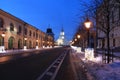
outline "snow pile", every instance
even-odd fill
[[[120,80],[120,62],[115,62],[110,64],[106,64],[96,63],[91,61],[87,61],[86,64],[88,67],[87,67],[89,72],[94,76],[96,80]]]
[[[96,80],[120,80],[120,59],[114,59],[114,62],[109,64],[106,64],[102,63],[102,55],[99,55],[92,60],[91,61],[85,60],[85,58],[84,53],[78,53],[77,56],[78,57],[84,62],[86,67],[87,67],[89,73],[91,73],[91,74],[95,79]]]

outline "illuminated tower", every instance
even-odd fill
[[[60,35],[57,41],[57,45],[61,46],[59,45],[65,45],[65,34],[63,28],[62,29],[60,33]]]
[[[62,27],[62,30],[61,30],[59,38],[64,40],[65,36],[64,38],[64,31]]]

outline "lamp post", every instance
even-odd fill
[[[81,36],[78,34],[77,37],[79,40]],[[79,43],[78,47],[79,45],[80,47],[80,40],[78,41]]]
[[[75,40],[76,41],[77,41],[76,37]]]
[[[42,41],[42,45],[43,49],[45,46],[44,45],[45,41]]]
[[[81,36],[79,35],[77,35],[78,40]]]
[[[1,34],[2,38],[2,51],[6,50],[5,49],[4,45],[4,41],[5,33],[4,32]]]
[[[27,48],[27,38],[24,38],[24,42],[25,40],[24,45],[24,50],[28,49]]]
[[[87,18],[85,22],[84,23],[85,26],[87,30],[87,39],[88,37],[87,42],[87,47],[90,47],[89,42],[89,30],[91,26],[91,21]]]
[[[36,40],[36,49],[38,49],[38,40]]]

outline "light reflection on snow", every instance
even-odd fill
[[[90,74],[91,72],[92,76],[96,77],[95,78],[95,80],[120,80],[120,58],[114,58],[114,62],[112,63],[106,64],[102,63],[102,55],[98,54],[99,55],[93,58],[95,59],[90,60],[86,60],[84,55],[86,54],[83,53],[78,53],[77,56],[78,57],[85,63],[87,68]]]

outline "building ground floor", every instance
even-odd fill
[[[10,38],[0,36],[0,50],[4,50],[13,49],[30,49],[39,48],[43,47],[42,40],[36,39],[27,38],[17,37],[17,38],[13,36],[9,37]]]
[[[115,48],[120,47],[120,37],[116,37],[114,38],[110,38],[109,41],[110,48]],[[98,42],[97,48],[107,48],[107,38],[100,38],[99,37]]]

